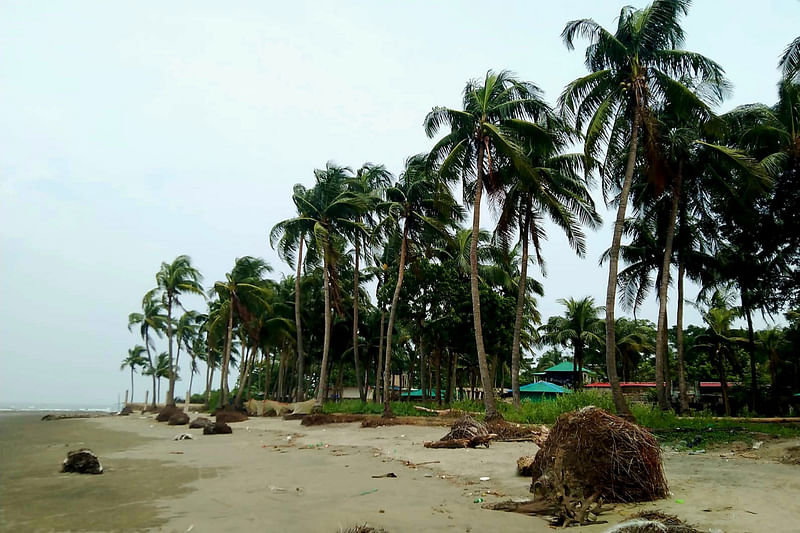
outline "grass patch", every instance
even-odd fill
[[[782,438],[800,438],[800,424],[744,423],[733,420],[714,420],[710,413],[700,413],[691,418],[680,418],[672,411],[663,412],[654,405],[642,404],[632,404],[631,409],[639,424],[651,430],[661,443],[687,449],[704,448],[711,445],[738,442],[752,443],[766,435]],[[579,391],[539,402],[523,402],[519,410],[507,402],[498,402],[498,409],[506,421],[513,423],[552,425],[561,414],[592,405],[615,414],[613,402],[610,394],[594,391]],[[323,413],[371,414],[380,415],[383,411],[383,404],[353,400],[325,403]],[[434,414],[416,410],[415,406],[419,405],[434,409],[441,409],[437,402],[412,402],[391,402],[393,413],[398,416],[437,416]],[[472,413],[479,413],[479,419],[484,411],[483,401],[465,400],[451,403],[450,408]]]

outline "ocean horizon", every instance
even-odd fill
[[[117,405],[117,402],[105,403],[68,403],[46,402],[0,402],[0,413],[27,412],[70,412],[74,411],[87,412],[117,412],[122,406],[121,404]]]

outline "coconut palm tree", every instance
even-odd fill
[[[472,238],[470,250],[470,276],[475,338],[487,419],[502,418],[497,409],[484,346],[480,309],[477,248],[480,229],[481,200],[484,190],[491,194],[499,190],[497,169],[512,167],[521,175],[534,176],[535,172],[525,153],[525,145],[538,140],[548,141],[548,134],[537,122],[550,113],[550,109],[542,97],[540,89],[531,83],[519,81],[508,71],[497,73],[489,71],[482,81],[473,80],[467,83],[463,95],[463,110],[435,107],[426,117],[424,123],[426,134],[431,138],[443,127],[450,128],[431,150],[430,159],[439,165],[441,175],[446,178],[461,178],[465,199],[473,206]]]
[[[527,283],[527,269],[529,261],[529,243],[533,241],[535,258],[544,271],[541,243],[546,237],[542,224],[544,218],[548,218],[564,231],[570,244],[579,256],[585,255],[585,236],[581,227],[582,223],[594,229],[601,222],[585,183],[580,176],[584,160],[582,154],[568,154],[564,152],[568,145],[578,139],[573,131],[560,119],[550,117],[540,125],[550,134],[550,142],[535,142],[528,148],[527,155],[533,167],[533,172],[528,175],[519,174],[510,168],[508,183],[502,197],[502,212],[495,230],[501,241],[507,241],[510,231],[517,228],[521,247],[521,256],[517,303],[511,359],[512,394],[515,407],[520,405],[519,378],[520,356],[520,342]]]
[[[157,402],[155,366],[153,358],[150,350],[153,345],[151,336],[154,332],[157,337],[162,337],[166,322],[166,316],[163,314],[164,308],[163,304],[156,298],[152,291],[149,291],[142,300],[142,313],[130,313],[129,318],[128,328],[131,332],[134,325],[139,325],[140,334],[145,343],[145,347],[148,360],[148,372],[143,372],[143,375],[151,375],[153,380],[153,388],[152,407],[155,408]]]
[[[791,82],[800,82],[800,37],[796,37],[785,49],[779,61],[779,67],[781,70],[784,79]]]
[[[347,189],[352,193],[362,198],[365,203],[365,211],[356,215],[356,221],[365,225],[367,229],[375,226],[374,211],[382,198],[383,190],[390,184],[392,177],[391,173],[383,166],[370,163],[365,163],[347,183]],[[368,259],[370,251],[366,245],[366,237],[361,230],[355,232],[351,237],[354,248],[353,309],[353,353],[355,365],[355,373],[361,401],[366,401],[366,391],[361,374],[361,366],[359,356],[359,300],[358,296],[360,288],[359,279],[360,269],[359,262],[363,255],[365,259]]]
[[[544,341],[554,345],[572,346],[573,352],[573,388],[578,389],[582,388],[583,361],[586,348],[594,344],[602,345],[603,320],[598,317],[603,308],[596,306],[593,297],[587,297],[577,300],[571,297],[566,299],[559,299],[558,302],[566,307],[564,315],[551,317],[547,324],[542,327],[542,337]]]
[[[322,257],[322,267],[325,308],[325,328],[320,376],[315,397],[315,410],[321,410],[328,377],[328,358],[331,340],[332,306],[341,312],[341,306],[337,266],[340,259],[345,236],[352,236],[359,233],[366,234],[362,224],[357,220],[359,215],[365,211],[366,203],[362,197],[346,190],[346,184],[352,176],[351,170],[346,167],[341,167],[329,162],[324,169],[314,170],[316,183],[303,200],[304,219],[313,221],[312,235],[315,248]]]
[[[156,273],[157,290],[162,291],[162,299],[167,311],[166,331],[168,340],[169,368],[169,385],[166,406],[175,406],[174,389],[176,377],[175,368],[177,364],[173,359],[173,322],[172,317],[173,305],[182,306],[179,297],[184,294],[195,294],[203,296],[202,276],[198,270],[192,266],[190,257],[186,255],[180,255],[170,263],[162,262],[160,270]]]
[[[238,317],[240,321],[247,323],[251,318],[252,310],[258,305],[268,305],[269,294],[264,285],[264,275],[272,271],[272,267],[262,259],[249,256],[237,258],[231,272],[226,274],[226,281],[217,281],[212,289],[218,297],[221,304],[216,312],[210,315],[210,329],[219,328],[221,320],[226,320],[224,350],[221,365],[220,407],[226,407],[228,398],[227,393],[228,371],[231,360],[232,345],[234,338],[234,318]]]
[[[418,247],[425,241],[425,233],[430,231],[443,232],[448,224],[454,224],[463,219],[463,213],[448,189],[440,184],[435,175],[429,168],[426,155],[411,156],[406,162],[405,169],[397,183],[385,190],[386,200],[377,207],[384,216],[377,226],[375,234],[388,231],[400,235],[400,247],[397,280],[390,307],[386,336],[385,360],[383,370],[383,386],[384,418],[393,416],[390,404],[391,397],[390,392],[393,337],[399,298],[403,282],[409,248]]]
[[[618,198],[618,206],[611,247],[606,302],[606,366],[616,409],[621,416],[633,418],[622,394],[616,369],[614,324],[619,252],[628,200],[637,159],[640,136],[644,131],[647,151],[655,150],[656,124],[652,112],[653,104],[665,100],[679,101],[694,108],[704,107],[679,79],[699,78],[721,97],[725,86],[722,67],[702,55],[679,49],[685,38],[679,19],[688,12],[690,0],[655,0],[642,10],[626,6],[621,10],[616,31],[612,33],[590,18],[569,21],[562,32],[564,43],[572,51],[576,37],[585,37],[591,42],[586,51],[586,65],[591,73],[570,83],[560,97],[560,104],[566,115],[574,120],[579,131],[586,127],[585,155],[596,159],[604,147],[606,152],[605,163],[599,166],[605,193],[616,177],[609,172],[616,168],[614,159],[625,158],[625,171]]]
[[[302,276],[303,254],[304,244],[313,244],[313,241],[306,243],[314,235],[315,219],[307,215],[314,212],[313,206],[308,202],[309,192],[303,185],[297,184],[293,188],[292,200],[296,207],[297,216],[280,222],[273,227],[270,233],[270,242],[273,249],[277,248],[278,254],[290,267],[294,266],[294,254],[297,254],[294,297],[295,297],[295,324],[296,334],[297,372],[296,402],[305,400],[304,371],[305,357],[302,328],[301,293],[300,285]]]
[[[146,367],[147,361],[143,355],[147,351],[142,345],[136,345],[133,349],[129,349],[127,357],[124,358],[120,367],[120,370],[124,370],[126,367],[130,369],[131,377],[131,388],[130,403],[134,403],[134,374],[137,367]]]

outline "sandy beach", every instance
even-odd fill
[[[0,420],[0,531],[237,531],[334,532],[359,523],[394,531],[551,531],[544,519],[482,509],[481,503],[528,497],[529,479],[516,475],[516,458],[536,452],[533,443],[496,443],[487,449],[440,450],[424,448],[421,442],[438,439],[446,432],[442,427],[400,426],[364,429],[358,423],[305,427],[300,422],[258,417],[233,425],[234,435],[203,436],[201,431],[157,423],[150,415],[41,422],[41,415],[3,415]],[[619,505],[601,517],[609,523],[585,527],[581,531],[600,532],[640,510],[657,509],[674,514],[704,531],[745,532],[797,530],[796,504],[800,499],[800,466],[778,463],[781,451],[800,442],[770,441],[750,457],[728,454],[725,448],[694,456],[666,451],[663,458],[672,494],[669,499],[640,505]],[[96,477],[59,473],[60,464],[68,450],[86,446],[98,453],[106,472]],[[174,435],[191,432],[193,440],[174,441]],[[391,472],[398,476],[374,478]]]

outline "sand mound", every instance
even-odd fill
[[[200,416],[190,422],[189,428],[194,429],[202,429],[206,427],[214,426],[214,421],[208,418]]]
[[[232,434],[232,428],[226,423],[218,421],[212,425],[207,426],[203,428],[203,434],[205,435],[228,434]]]
[[[66,472],[88,474],[103,474],[103,468],[99,461],[98,457],[89,449],[81,449],[79,450],[69,451],[67,457],[63,462],[61,471]]]
[[[189,415],[182,411],[180,411],[175,413],[171,416],[168,421],[168,425],[184,425],[189,423]]]

